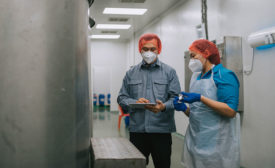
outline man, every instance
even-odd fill
[[[130,134],[130,141],[144,154],[148,165],[148,158],[151,153],[155,167],[156,168],[170,168],[171,147],[172,141],[171,136],[171,132],[175,132],[176,128],[174,118],[174,113],[173,98],[180,93],[180,84],[175,70],[169,66],[159,61],[158,56],[162,50],[161,42],[158,36],[154,34],[144,34],[139,40],[139,50],[143,59],[141,63],[131,68],[126,74],[123,80],[123,83],[117,100],[120,106],[128,108],[130,113],[130,124],[129,128]],[[156,105],[148,105],[143,109],[135,109],[129,108],[129,104],[133,103],[156,103]]]

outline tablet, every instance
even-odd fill
[[[156,105],[156,103],[132,103],[134,104],[129,104],[130,107],[133,108],[145,109],[145,106],[148,105]]]

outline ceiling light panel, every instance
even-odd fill
[[[132,25],[126,24],[97,24],[96,28],[99,29],[129,29],[131,26]]]
[[[120,35],[92,35],[88,37],[91,37],[89,38],[96,39],[116,39],[120,38]]]
[[[103,12],[103,14],[113,14],[128,15],[143,15],[147,10],[148,9],[140,8],[105,8]]]

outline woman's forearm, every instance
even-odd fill
[[[225,103],[219,102],[208,98],[203,96],[201,96],[201,102],[205,104],[206,105],[211,108],[218,113],[223,116],[233,118],[234,116],[235,118],[236,112]]]

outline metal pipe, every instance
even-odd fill
[[[207,0],[201,0],[201,6],[202,20],[202,25],[204,26],[206,39],[208,40],[208,28],[207,13]]]

